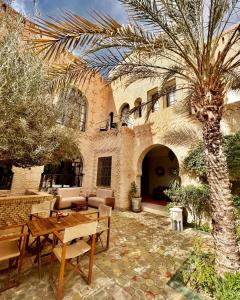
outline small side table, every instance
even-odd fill
[[[88,210],[88,202],[86,201],[75,201],[77,202],[72,202],[71,205],[71,210],[79,211],[82,210]]]

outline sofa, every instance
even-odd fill
[[[98,188],[95,194],[90,194],[88,197],[88,204],[89,206],[98,208],[100,204],[104,204],[113,208],[114,210],[115,199],[113,195],[113,191],[110,189],[108,189]]]
[[[82,188],[78,187],[74,187],[70,188],[58,188],[57,191],[56,200],[54,208],[57,209],[63,209],[71,207],[71,203],[73,202],[80,201],[86,201],[86,196],[83,191]]]

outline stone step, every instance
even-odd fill
[[[150,203],[142,202],[142,210],[148,212],[159,215],[167,217],[169,217],[169,215],[167,207],[162,205],[154,204]]]

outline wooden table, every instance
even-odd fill
[[[41,279],[41,245],[40,236],[46,236],[54,232],[55,231],[61,231],[68,227],[70,227],[81,224],[82,223],[86,223],[92,221],[89,217],[86,216],[79,213],[72,213],[68,215],[68,216],[60,218],[59,222],[58,223],[57,217],[41,218],[28,221],[27,224],[28,228],[32,235],[33,236],[37,238],[37,257],[39,272],[39,276]]]
[[[88,202],[86,201],[75,201],[77,202],[72,202],[71,207],[71,209],[76,211],[83,210],[83,209],[88,210]]]

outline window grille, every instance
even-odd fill
[[[111,177],[112,161],[112,157],[99,157],[98,160],[97,180],[97,186],[111,187]]]
[[[80,90],[79,90],[75,88],[71,88],[70,90],[65,91],[60,95],[58,103],[58,107],[60,112],[60,120],[59,120],[61,124],[67,127],[74,128],[74,129],[79,128],[80,131],[85,131],[86,129],[87,109],[88,105],[87,103],[87,99]]]

